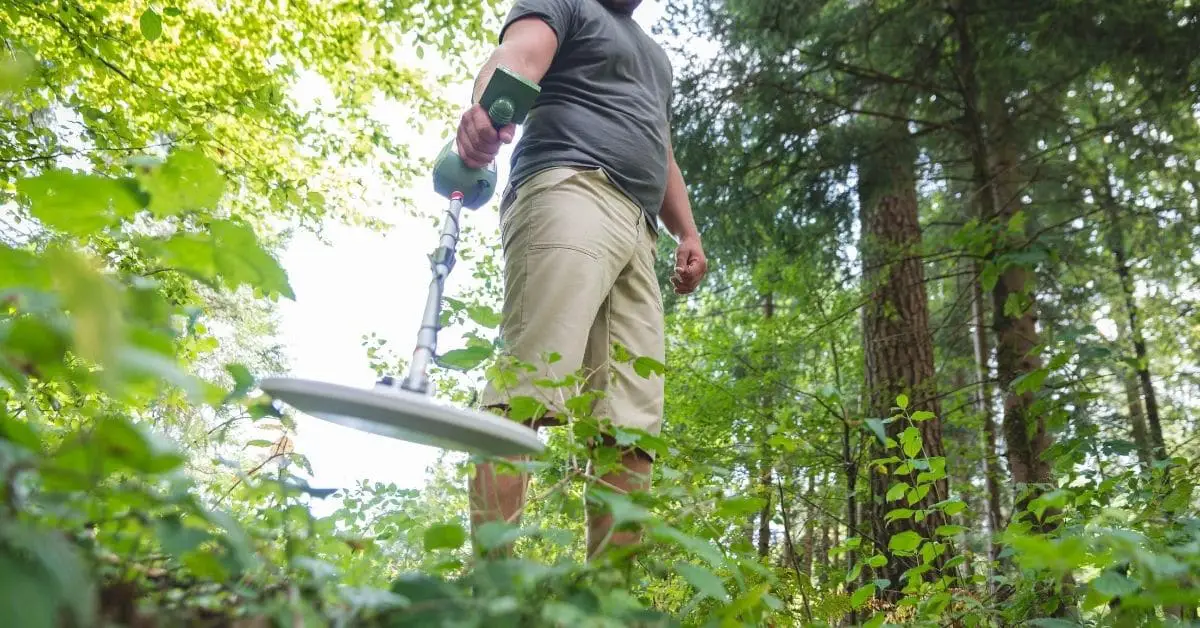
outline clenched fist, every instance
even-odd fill
[[[515,124],[508,124],[496,130],[486,110],[479,104],[475,104],[464,112],[461,117],[456,138],[458,151],[465,164],[471,168],[483,168],[494,160],[502,144],[512,143],[515,132]]]
[[[670,279],[676,293],[682,295],[690,294],[695,291],[701,280],[706,274],[708,263],[698,236],[684,238],[680,241],[676,251],[676,260],[675,267]]]

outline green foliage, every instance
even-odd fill
[[[501,467],[532,474],[529,504],[519,522],[486,524],[471,538],[464,478],[480,460],[445,457],[420,491],[367,482],[337,491],[307,484],[308,461],[292,444],[293,418],[256,393],[257,377],[285,369],[271,338],[274,303],[296,295],[274,252],[291,227],[362,219],[363,199],[379,191],[388,207],[407,204],[393,193],[425,171],[386,131],[398,104],[413,127],[454,118],[430,88],[439,78],[399,64],[398,50],[449,57],[454,79],[475,71],[470,51],[493,40],[495,2],[238,3],[15,2],[0,11],[0,173],[0,585],[0,615],[15,625],[542,626],[1157,626],[1194,624],[1200,563],[1193,420],[1200,327],[1195,323],[1197,154],[1195,3],[1130,1],[1091,6],[1016,7],[975,3],[728,2],[673,6],[672,23],[718,43],[714,59],[678,65],[674,141],[713,265],[707,288],[687,301],[667,296],[668,353],[665,363],[613,346],[613,362],[636,377],[667,377],[666,423],[660,436],[611,426],[583,386],[589,373],[560,373],[512,402],[511,419],[539,418],[555,399],[565,403],[567,426],[552,432],[546,456]],[[854,182],[873,121],[901,119],[917,139],[918,194],[941,416],[900,395],[891,417],[863,416],[864,383]],[[464,229],[461,258],[474,260],[479,291],[447,302],[441,324],[463,329],[464,344],[441,355],[433,374],[450,401],[471,403],[471,376],[509,384],[531,365],[508,361],[498,338],[499,265],[491,235]],[[1000,424],[1014,399],[1047,424],[1044,478],[1008,483],[1017,470],[1000,463],[999,522],[990,520],[986,468],[1036,423],[1001,429],[999,451],[982,445],[987,415]],[[969,330],[1030,312],[1039,318],[1030,366],[996,388],[988,365],[978,374]],[[1012,140],[1015,188],[1021,206],[1002,222],[981,214],[970,164],[976,140]],[[617,494],[599,483],[631,445],[656,454],[652,491]],[[585,561],[584,513],[601,508],[643,540]],[[988,297],[1015,268],[1032,272],[976,321],[965,314],[974,282]],[[1165,452],[1153,453],[1132,418],[1150,414],[1142,374],[1154,389]],[[366,339],[367,362],[382,374],[404,368],[383,340]],[[921,427],[936,419],[944,425],[944,455],[933,455]],[[508,547],[521,558],[483,560],[476,551]],[[887,477],[881,504],[872,502],[871,477]],[[334,500],[328,515],[314,515],[316,500]],[[297,103],[309,87],[329,95]]]

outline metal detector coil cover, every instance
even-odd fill
[[[534,430],[512,420],[486,412],[455,407],[439,401],[428,395],[382,385],[371,390],[317,381],[292,378],[265,379],[259,386],[271,397],[285,402],[307,415],[358,430],[429,446],[490,456],[507,456],[542,453],[544,446]]]

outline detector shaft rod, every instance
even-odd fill
[[[450,195],[450,201],[445,214],[438,247],[431,257],[432,275],[422,321],[408,374],[402,385],[404,389],[416,392],[425,393],[428,389],[428,367],[436,355],[437,335],[440,328],[441,307],[445,281],[454,266],[459,233],[459,220],[463,203],[463,194],[455,192]]]

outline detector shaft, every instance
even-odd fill
[[[445,282],[455,263],[456,251],[459,235],[459,221],[463,203],[462,193],[455,192],[450,195],[449,204],[445,212],[438,246],[431,257],[432,277],[430,283],[424,312],[408,374],[402,385],[403,389],[423,393],[428,392],[428,367],[436,355],[437,335],[440,328],[441,308]]]

